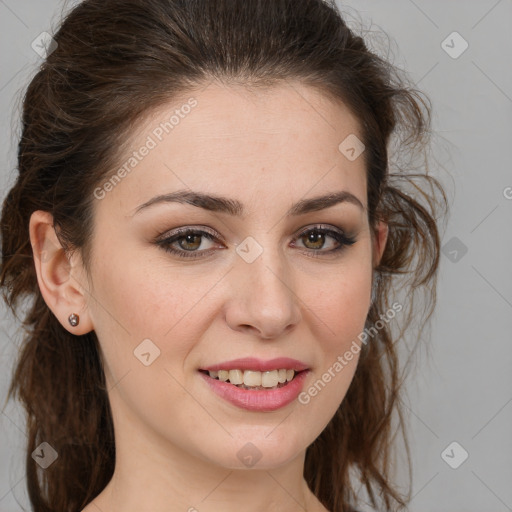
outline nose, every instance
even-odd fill
[[[295,292],[295,288],[289,269],[284,263],[281,256],[277,252],[265,249],[255,261],[249,263],[240,258],[235,262],[236,268],[229,275],[231,280],[229,288],[234,290],[227,305],[226,320],[231,329],[250,334],[252,333],[263,339],[275,339],[291,331],[301,321],[300,301]]]

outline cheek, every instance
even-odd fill
[[[317,285],[316,293],[303,293],[305,306],[304,311],[311,311],[311,315],[318,317],[314,325],[318,324],[323,334],[317,333],[317,339],[324,340],[324,347],[326,352],[336,349],[342,349],[344,344],[352,342],[363,329],[370,305],[371,287],[371,272],[368,266],[363,262],[352,265],[340,266],[336,272],[331,272],[321,280],[317,279],[309,282],[309,286]],[[322,283],[322,287],[318,287],[318,283]]]
[[[329,287],[324,294],[320,294],[311,301],[317,308],[315,312],[321,321],[316,320],[315,325],[319,326],[315,336],[319,355],[318,364],[298,399],[298,406],[303,412],[304,427],[312,439],[319,435],[333,417],[345,397],[357,368],[361,347],[360,334],[363,332],[368,311],[371,283],[368,272],[360,272],[330,280]]]
[[[162,411],[171,410],[170,404],[177,402],[185,404],[190,401],[187,394],[179,383],[184,381],[181,366],[200,335],[201,324],[193,321],[195,317],[193,307],[204,294],[205,282],[198,279],[196,285],[180,274],[177,269],[170,269],[160,263],[158,267],[147,261],[124,258],[119,265],[98,265],[95,280],[94,294],[98,301],[93,301],[95,328],[102,349],[108,386],[112,390],[110,397],[114,413],[122,423],[125,417],[139,416],[156,425],[160,421],[166,424],[169,419]]]
[[[349,387],[357,367],[361,345],[361,334],[364,330],[370,304],[371,284],[371,273],[363,258],[361,263],[339,268],[338,272],[331,273],[322,292],[307,298],[307,305],[312,309],[310,325],[318,326],[314,336],[318,344],[319,363],[300,403],[306,406],[311,413],[311,417],[322,418],[326,425],[343,399]]]
[[[106,366],[110,372],[108,378],[115,382],[131,371],[130,380],[141,379],[139,385],[155,385],[151,380],[156,378],[154,372],[143,372],[147,369],[137,356],[148,352],[145,347],[149,347],[150,361],[156,355],[152,369],[166,365],[180,381],[185,360],[207,327],[210,315],[205,312],[214,310],[207,292],[220,278],[223,273],[208,272],[207,277],[196,270],[195,274],[177,265],[172,265],[163,257],[137,258],[132,250],[132,257],[103,258],[105,262],[120,261],[118,265],[105,264],[96,266],[94,277],[94,299],[92,303],[95,330],[101,345]],[[166,374],[160,377],[168,381],[170,375]],[[119,250],[119,253],[130,254],[130,251]]]
[[[129,333],[133,339],[149,337],[161,338],[181,320],[187,316],[187,312],[197,303],[204,294],[205,284],[204,279],[191,280],[176,267],[170,267],[160,262],[125,258],[117,265],[98,265],[96,279],[95,292],[104,307],[94,308],[99,314],[100,325]]]

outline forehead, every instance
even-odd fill
[[[242,86],[225,86],[213,83],[200,90],[193,91],[158,108],[139,125],[130,138],[124,161],[118,166],[124,168],[123,176],[107,195],[102,208],[114,201],[127,214],[154,195],[185,188],[237,198],[243,202],[259,200],[260,207],[264,195],[273,197],[275,201],[289,203],[291,199],[342,188],[356,194],[366,206],[366,174],[363,156],[350,161],[340,149],[340,145],[349,137],[362,138],[358,121],[341,101],[334,101],[316,90],[296,82],[289,82],[262,89],[248,89]]]

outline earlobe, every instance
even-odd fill
[[[38,283],[43,298],[48,306],[64,327],[70,332],[77,335],[81,335],[91,331],[93,327],[87,307],[87,303],[80,280],[81,273],[80,263],[75,263],[74,259],[68,257],[57,236],[53,224],[53,216],[48,212],[37,210],[31,215],[29,227],[29,231]]]

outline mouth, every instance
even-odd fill
[[[279,389],[285,387],[299,375],[308,371],[307,369],[299,371],[291,369],[282,368],[273,370],[265,371],[232,369],[234,370],[198,370],[212,379],[230,384],[240,389],[256,391]]]
[[[215,395],[239,408],[256,412],[268,412],[277,410],[291,404],[300,393],[311,370],[307,364],[295,359],[284,357],[279,357],[272,359],[262,359],[254,357],[245,357],[198,368],[198,374]]]

